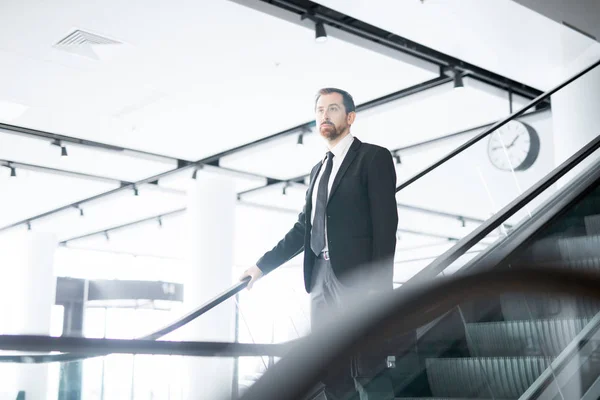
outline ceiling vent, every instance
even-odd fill
[[[113,53],[115,47],[118,47],[124,43],[88,32],[77,29],[55,44],[54,47],[71,53],[97,60],[103,59]]]

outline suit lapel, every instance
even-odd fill
[[[344,175],[349,167],[356,157],[358,148],[359,148],[361,143],[358,138],[354,138],[354,140],[341,165],[339,170],[336,175],[330,192],[328,198],[328,204],[331,199],[335,193]]]
[[[319,173],[323,163],[321,162],[313,168],[313,172],[311,174],[311,180],[309,185],[309,189],[307,194],[306,203],[306,212],[309,217],[312,209],[312,196],[316,179]]]

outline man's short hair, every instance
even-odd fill
[[[315,103],[315,108],[318,101],[321,96],[326,94],[337,93],[343,96],[343,102],[346,112],[346,113],[355,112],[356,110],[355,104],[353,98],[348,92],[341,89],[335,88],[323,88],[318,91],[316,96]]]

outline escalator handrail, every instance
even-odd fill
[[[250,276],[245,278],[231,287],[195,309],[160,329],[145,335],[133,340],[156,340],[182,327],[233,296],[245,288],[250,280]],[[111,353],[106,353],[91,355],[84,355],[73,353],[60,353],[62,354],[16,355],[0,355],[0,362],[19,363],[38,363],[61,362],[67,362],[78,361],[92,357],[105,356]],[[82,338],[73,338],[77,340]],[[20,335],[14,335],[15,337]]]
[[[600,148],[600,135],[599,135],[564,162],[549,173],[543,178],[470,233],[458,241],[455,245],[439,256],[431,263],[417,273],[406,282],[403,287],[427,281],[436,277],[455,261],[468,251],[472,247],[478,243],[490,233],[499,227],[509,218],[517,212],[578,165],[590,155]]]
[[[600,59],[580,72],[555,87],[540,95],[522,108],[503,119],[497,122],[476,136],[472,138],[452,151],[442,158],[423,170],[402,183],[396,188],[396,192],[399,192],[448,161],[469,148],[509,122],[517,118],[533,107],[539,105],[552,95],[597,67],[600,66]]]
[[[289,400],[300,399],[319,381],[319,377],[328,369],[343,365],[349,354],[366,353],[389,340],[390,335],[399,335],[413,331],[462,304],[509,293],[551,294],[583,297],[600,300],[600,273],[556,267],[526,267],[494,270],[492,265],[488,265],[479,272],[443,278],[401,290],[397,289],[374,301],[362,303],[343,316],[331,320],[328,328],[311,334],[296,343],[277,364],[267,370],[246,392],[239,400],[278,400],[283,392]]]
[[[99,354],[135,354],[214,357],[226,358],[231,357],[259,357],[263,356],[276,357],[283,357],[289,349],[295,345],[296,341],[277,343],[254,343],[187,341],[161,341],[137,339],[115,339],[72,337],[55,337],[44,335],[0,335],[0,349],[24,352],[50,352],[55,351],[76,353],[81,356],[86,355],[95,357]]]

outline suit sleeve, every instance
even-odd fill
[[[368,193],[372,225],[373,239],[373,250],[372,259],[381,274],[381,278],[386,285],[390,285],[393,280],[393,265],[396,246],[396,235],[398,223],[398,212],[396,198],[396,175],[395,164],[390,152],[383,148],[378,148],[368,167]]]
[[[304,238],[306,226],[305,221],[306,204],[298,216],[298,220],[290,230],[278,244],[274,248],[267,252],[258,260],[256,264],[258,267],[265,275],[297,255],[304,249]]]

